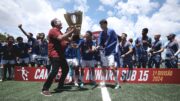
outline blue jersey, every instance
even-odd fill
[[[104,48],[105,50],[105,56],[107,56],[111,54],[114,54],[115,52],[115,50],[117,42],[117,36],[114,30],[110,29],[108,29],[107,32],[103,31],[101,31],[98,39],[98,45]]]
[[[36,55],[44,56],[48,56],[48,42],[46,40],[38,41],[37,39],[36,44],[34,47],[34,53],[38,54]]]
[[[28,43],[31,47],[35,45],[36,41],[36,39],[32,37],[29,37],[28,39]]]
[[[28,43],[32,49],[32,53],[31,51],[32,54],[37,54],[37,49],[36,51],[35,47],[37,43],[37,40],[35,38],[31,37],[28,38]]]
[[[80,53],[80,52],[79,48],[73,48],[71,45],[71,43],[74,43],[79,45],[80,44],[80,40],[77,40],[77,41],[69,43],[65,51],[65,55],[66,59],[69,59],[78,58],[79,60],[80,56],[79,57]]]
[[[79,45],[79,47],[81,51],[81,55],[83,60],[93,60],[94,56],[94,52],[92,52],[92,47],[95,46],[95,42],[94,44],[93,41],[90,41],[82,40]]]
[[[25,43],[18,43],[17,45],[16,43],[17,51],[18,54],[16,55],[20,58],[24,58],[29,57],[29,53],[28,52],[30,48],[29,44]]]

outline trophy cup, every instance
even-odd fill
[[[69,13],[64,14],[64,16],[70,28],[71,27],[75,27],[76,29],[75,35],[76,34],[80,34],[81,27],[82,21],[82,12],[80,11],[75,11],[77,12]]]

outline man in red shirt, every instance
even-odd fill
[[[52,30],[51,28],[48,35],[49,44],[48,42],[48,56],[49,56],[52,67],[52,69],[46,81],[43,86],[41,94],[43,94],[45,96],[51,96],[51,92],[50,94],[49,89],[50,88],[53,82],[53,80],[57,74],[60,66],[62,70],[62,74],[58,84],[58,87],[54,90],[58,91],[63,87],[65,79],[68,73],[69,69],[68,65],[65,58],[64,53],[66,46],[66,45],[68,42],[68,37],[70,37],[75,30],[75,28],[71,28],[69,31],[64,34],[60,31],[62,28],[62,24],[60,20],[56,18],[51,21]]]

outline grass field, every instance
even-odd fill
[[[49,97],[46,97],[40,94],[40,93],[43,83],[37,82],[24,82],[10,81],[6,81],[4,82],[0,82],[0,101],[102,101],[101,88],[94,88],[93,90],[91,85],[85,85],[85,89],[81,90],[71,85],[67,85],[68,90],[65,90],[59,93],[57,93],[53,92],[54,87],[55,88],[57,84],[55,83],[52,85],[51,90],[53,93],[53,96]],[[180,85],[170,84],[121,84],[122,88],[118,89],[119,90],[114,90],[112,85],[107,85],[107,87],[111,100],[112,101],[180,101]]]

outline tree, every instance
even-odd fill
[[[7,33],[2,34],[4,33],[0,33],[0,41],[6,41],[6,39],[8,35]]]

